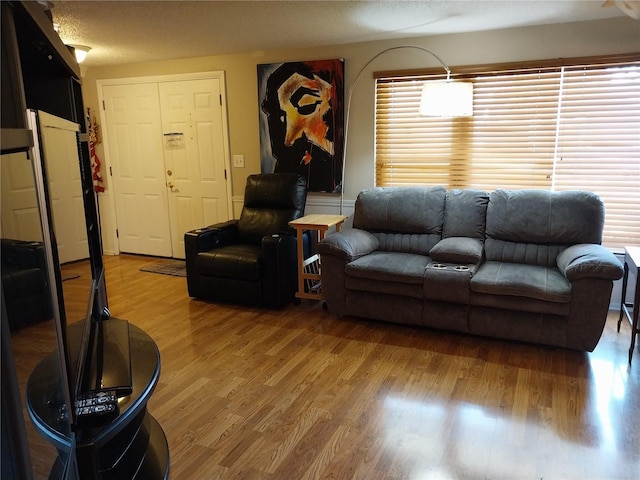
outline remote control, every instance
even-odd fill
[[[107,391],[103,392],[98,392],[91,394],[83,395],[78,398],[75,403],[76,408],[79,408],[92,406],[112,403],[113,404],[117,403],[117,395],[112,391]]]
[[[102,392],[96,392],[82,395],[75,401],[75,413],[78,424],[95,423],[100,423],[101,421],[110,420],[118,414],[117,396],[115,391],[104,391]]]
[[[79,416],[83,416],[101,414],[108,414],[116,411],[116,405],[112,404],[102,404],[100,405],[94,405],[90,406],[80,407],[76,409],[76,414]]]
[[[116,403],[103,403],[94,405],[78,407],[75,410],[77,423],[79,424],[98,423],[109,420],[116,416],[118,412],[118,408]]]

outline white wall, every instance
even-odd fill
[[[626,17],[605,20],[520,28],[473,33],[412,38],[401,41],[386,41],[303,49],[299,48],[237,55],[202,57],[170,61],[87,69],[83,81],[83,90],[86,106],[98,111],[96,83],[98,79],[205,71],[225,70],[227,79],[228,105],[231,154],[245,155],[245,168],[232,168],[233,196],[242,196],[247,174],[260,172],[259,154],[258,105],[256,64],[264,63],[339,58],[345,58],[346,90],[350,87],[355,75],[373,56],[390,46],[412,44],[431,50],[443,59],[449,66],[568,57],[626,53],[640,51],[640,22]],[[427,54],[418,50],[404,49],[387,53],[375,60],[359,79],[354,91],[352,106],[347,157],[345,198],[352,201],[361,190],[374,185],[374,140],[373,136],[374,116],[374,83],[370,72],[381,70],[438,67],[439,63]],[[333,204],[337,209],[338,201],[334,195],[318,201]],[[97,154],[104,154],[99,146]]]

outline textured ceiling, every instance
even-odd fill
[[[292,47],[309,47],[418,36],[476,31],[533,25],[591,20],[625,15],[619,8],[603,8],[604,0],[514,0],[486,1],[482,0],[342,1],[54,1],[52,10],[54,22],[60,25],[59,35],[65,43],[89,45],[92,49],[83,66],[88,67],[213,55],[246,53]]]

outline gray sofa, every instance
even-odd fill
[[[441,187],[402,187],[398,188],[374,188],[361,192],[356,201],[352,227],[329,235],[316,246],[322,262],[322,289],[328,310],[340,316],[347,315],[587,351],[595,349],[604,328],[613,282],[623,275],[621,263],[609,250],[601,246],[605,207],[597,195],[583,191],[552,192],[539,190],[497,190],[491,193],[470,189],[449,191]]]

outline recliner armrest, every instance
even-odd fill
[[[281,231],[262,237],[261,245],[263,249],[268,248],[273,248],[280,244],[283,242],[290,242],[291,239],[296,240],[296,236],[295,231]]]
[[[573,281],[585,278],[597,278],[607,280],[616,280],[622,277],[623,273],[623,269],[620,261],[616,258],[614,254],[600,244],[577,244],[567,248],[558,255],[556,263],[559,269],[569,281]]]
[[[185,243],[185,253],[188,258],[190,254],[207,251],[227,245],[234,244],[238,236],[237,219],[233,219],[228,221],[193,230],[185,233],[184,239]]]
[[[297,283],[297,239],[294,231],[283,231],[262,237],[261,245],[262,251],[263,281],[262,292],[264,305],[277,307],[294,300],[294,294]]]
[[[317,244],[317,252],[321,255],[333,255],[349,262],[368,254],[378,249],[379,245],[378,239],[368,231],[355,228],[342,230],[328,235]]]

